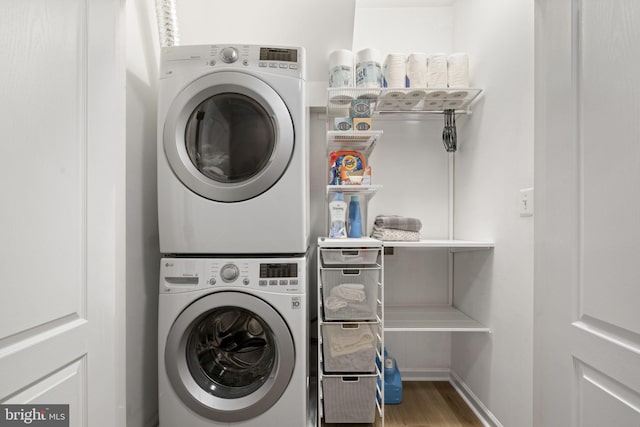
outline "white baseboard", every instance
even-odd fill
[[[450,369],[430,369],[432,370],[404,369],[400,369],[402,381],[449,381],[450,377]]]
[[[499,421],[477,397],[465,383],[454,372],[450,372],[450,382],[467,404],[486,427],[503,427]]]

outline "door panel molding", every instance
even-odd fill
[[[25,403],[38,404],[69,404],[69,418],[71,427],[81,427],[88,426],[86,408],[86,394],[85,394],[87,379],[87,359],[85,356],[51,373],[33,384],[18,392],[6,401],[7,404],[21,404]]]
[[[2,114],[9,118],[0,125],[6,143],[2,147],[2,157],[6,159],[1,177],[7,184],[1,192],[6,203],[0,215],[3,242],[8,242],[0,251],[0,255],[5,261],[0,269],[3,279],[3,299],[0,303],[3,319],[0,323],[0,338],[7,338],[63,317],[74,312],[85,313],[86,279],[86,212],[87,91],[85,78],[87,63],[87,22],[88,0],[70,0],[62,7],[46,0],[3,1],[0,22],[1,36],[7,48],[0,56],[10,64],[2,73],[0,88],[6,108],[2,108]]]
[[[23,331],[8,337],[0,339],[0,359],[6,355],[14,352],[32,343],[45,340],[52,336],[56,335],[62,331],[69,329],[75,326],[76,321],[81,319],[78,313],[73,313],[58,319],[55,319],[32,328]]]
[[[605,340],[612,344],[623,347],[628,350],[640,355],[640,334],[628,330],[604,321],[584,314],[580,319],[572,324],[587,333]]]
[[[575,368],[577,397],[574,401],[574,413],[579,425],[587,427],[591,426],[616,425],[620,426],[627,425],[636,425],[640,420],[640,394],[632,389],[601,371],[585,363],[579,359],[574,358],[574,364]]]
[[[76,400],[77,396],[82,396],[82,389],[86,380],[86,356],[84,356],[50,373],[36,382],[26,387],[6,400],[5,404],[35,403],[39,403],[65,404],[70,403],[68,399]],[[74,422],[77,422],[77,418],[71,417]],[[74,410],[83,409],[74,406]]]
[[[19,375],[5,375],[0,383],[0,399],[5,399],[37,382],[71,362],[85,356],[88,351],[86,336],[89,332],[89,323],[83,319],[77,318],[59,326],[32,337],[24,341],[17,342],[10,346],[3,349],[0,358],[3,369],[7,372],[19,373]]]
[[[633,24],[633,16],[640,16],[639,3],[627,0],[608,2],[589,0],[573,0],[574,27],[572,31],[573,71],[577,117],[578,167],[575,173],[578,179],[579,273],[578,311],[576,320],[586,315],[636,334],[640,333],[640,313],[636,308],[620,302],[636,299],[636,285],[640,279],[640,271],[636,263],[637,242],[640,237],[640,230],[637,226],[637,217],[640,212],[640,190],[636,184],[640,178],[635,155],[637,141],[634,135],[640,132],[640,127],[628,121],[628,117],[640,115],[640,106],[634,98],[633,83],[640,72],[640,64],[636,59],[640,52],[640,45],[632,41],[640,39],[640,28]]]

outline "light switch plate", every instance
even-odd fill
[[[520,189],[520,195],[519,212],[521,217],[528,217],[533,216],[534,208],[534,199],[533,188]]]

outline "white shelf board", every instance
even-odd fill
[[[383,244],[386,247],[396,247],[419,248],[447,248],[453,251],[475,250],[490,249],[494,247],[494,243],[486,241],[447,240],[438,240],[422,239],[418,241],[384,241]]]
[[[332,194],[337,192],[341,192],[347,195],[354,195],[363,196],[365,200],[364,200],[367,204],[383,186],[380,185],[327,185],[326,187],[327,195],[331,201],[333,199]]]
[[[463,313],[454,307],[446,305],[439,305],[435,306],[384,307],[384,332],[406,332],[410,331],[431,332],[490,332],[489,328],[474,320]]]
[[[362,152],[368,158],[377,143],[380,139],[383,133],[382,129],[375,131],[327,131],[327,149],[328,153],[343,150],[348,150]]]
[[[338,238],[318,237],[318,246],[325,248],[343,248],[345,247],[350,248],[357,247],[355,248],[368,247],[381,247],[383,243],[379,240],[368,237],[358,238]]]

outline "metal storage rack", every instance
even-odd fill
[[[383,351],[384,343],[383,242],[366,237],[360,238],[332,239],[320,237],[318,241],[318,390],[318,424],[357,423],[384,425]],[[367,159],[384,133],[380,130],[358,131],[335,131],[328,128],[326,135],[327,155],[337,150],[358,151]],[[334,288],[348,283],[362,285],[367,303],[352,311],[348,306],[341,310],[330,310],[326,303]],[[326,196],[327,206],[336,192],[360,196],[362,224],[367,224],[368,203],[383,187],[379,185],[326,185]],[[367,336],[370,332],[373,346],[339,356],[330,352],[337,347],[332,340],[334,336],[349,337]],[[328,107],[329,116],[336,117],[336,113],[344,115],[344,111],[332,110]],[[350,101],[340,105],[349,108]],[[329,219],[327,215],[326,226],[329,230]]]
[[[382,368],[384,341],[383,321],[384,317],[383,285],[384,269],[383,250],[381,242],[371,238],[351,239],[340,239],[318,238],[318,269],[318,425],[338,423],[355,423],[384,425],[384,393]],[[332,290],[346,284],[362,285],[364,298],[353,298],[353,309],[350,303],[343,307],[331,306],[331,299],[337,294]]]

